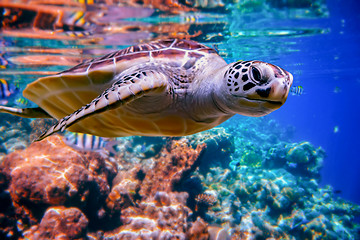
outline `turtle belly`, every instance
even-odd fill
[[[111,110],[90,117],[80,121],[69,128],[70,131],[77,132],[87,133],[99,136],[106,137],[142,136],[183,136],[192,134],[212,128],[218,125],[229,118],[220,118],[213,122],[197,122],[181,113],[161,113],[141,114],[128,111],[122,108],[117,109]]]

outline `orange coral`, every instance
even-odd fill
[[[217,197],[215,195],[207,193],[202,193],[204,194],[200,194],[196,196],[195,200],[197,203],[198,204],[203,204],[209,206],[213,206],[217,201]]]
[[[106,205],[112,215],[117,213],[122,209],[130,206],[134,206],[135,194],[139,191],[141,182],[137,177],[139,171],[139,167],[135,167],[127,171],[125,170],[119,171],[117,175],[113,181],[113,186],[109,195],[106,200]]]
[[[203,152],[205,148],[205,144],[198,145],[194,150],[189,143],[184,140],[179,140],[177,141],[172,141],[169,146],[165,147],[159,155],[161,156],[156,160],[155,165],[152,169],[147,170],[144,180],[142,181],[141,188],[139,192],[140,195],[145,198],[150,195],[158,191],[162,191],[169,192],[174,191],[174,185],[180,182],[180,180],[193,170],[197,166],[195,163]]]
[[[185,234],[184,232],[187,228],[187,218],[191,210],[185,206],[187,195],[186,193],[171,193],[159,192],[154,195],[160,196],[162,197],[149,198],[145,201],[141,201],[137,206],[132,206],[121,210],[121,219],[122,225],[113,231],[106,232],[104,235],[105,238],[122,239],[141,239],[153,239],[185,239]],[[165,206],[161,199],[167,199]]]
[[[196,221],[194,222],[190,228],[187,233],[187,239],[192,240],[207,240],[209,239],[208,226],[205,222],[204,220],[199,217],[198,217]]]
[[[97,202],[101,201],[111,191],[107,181],[114,176],[116,172],[116,167],[113,163],[108,162],[97,153],[89,153],[83,155],[64,144],[59,136],[54,136],[49,138],[44,141],[33,143],[26,149],[21,151],[17,151],[6,156],[1,165],[2,172],[7,178],[11,179],[9,187],[10,194],[17,211],[24,218],[28,217],[34,222],[38,222],[47,207],[53,205],[63,205],[71,202],[73,205],[85,208],[90,204],[89,199],[96,209]]]
[[[29,230],[24,233],[25,239],[77,239],[81,238],[85,239],[88,224],[88,220],[84,214],[80,210],[76,208],[68,208],[62,206],[50,208],[46,211],[39,225],[34,226]]]
[[[26,239],[51,239],[55,238],[72,239],[83,239],[87,238],[102,239],[108,238],[145,239],[208,239],[212,236],[219,235],[219,230],[209,234],[207,225],[200,217],[192,223],[189,220],[191,216],[191,210],[186,205],[189,195],[185,192],[174,192],[177,187],[199,164],[200,158],[206,147],[205,143],[193,148],[187,139],[169,141],[156,156],[150,160],[153,164],[143,165],[133,163],[129,160],[119,159],[117,165],[97,153],[90,152],[86,153],[79,152],[67,146],[59,136],[52,136],[42,141],[32,144],[27,149],[15,152],[6,156],[0,167],[0,182],[2,190],[8,187],[15,213],[19,216],[18,227]],[[11,222],[7,230],[1,227],[10,234],[14,229],[15,223]],[[211,196],[199,196],[198,200],[205,199],[211,202]],[[117,173],[117,167],[122,168]]]
[[[105,237],[136,239],[141,231],[146,229],[146,234],[141,236],[158,239],[184,238],[189,227],[187,220],[191,211],[186,205],[186,201],[188,197],[188,193],[174,193],[174,186],[180,182],[182,178],[187,177],[190,172],[195,168],[206,145],[198,145],[196,149],[192,148],[187,140],[179,140],[177,141],[170,141],[160,152],[152,165],[145,168],[139,165],[131,166],[127,163],[121,161],[123,170],[119,171],[113,182],[113,187],[106,201],[107,207],[114,216],[121,211],[121,222],[122,226],[117,228],[112,231],[105,232]],[[206,237],[206,227],[200,231]],[[196,224],[192,231],[199,228]],[[198,239],[195,236],[188,239]],[[191,235],[201,236],[196,233]]]

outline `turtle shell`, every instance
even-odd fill
[[[89,103],[111,86],[114,81],[114,76],[121,74],[125,70],[146,63],[153,62],[157,64],[166,64],[170,66],[181,66],[186,69],[191,67],[195,64],[197,60],[210,54],[214,54],[223,61],[217,54],[215,50],[206,46],[190,40],[163,40],[155,42],[133,46],[109,54],[102,57],[90,60],[55,75],[40,78],[27,86],[23,92],[23,96],[34,102],[52,116],[57,119],[62,118],[72,113],[83,106]],[[97,132],[85,130],[94,127],[89,123],[86,127],[83,122],[91,122],[86,120],[81,121],[70,128],[71,131],[86,132],[96,134]]]

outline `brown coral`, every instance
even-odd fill
[[[183,140],[174,141],[170,142],[168,146],[164,148],[160,154],[160,158],[156,159],[155,166],[151,169],[147,170],[144,180],[142,181],[141,188],[139,192],[140,195],[145,198],[150,195],[156,192],[161,191],[169,192],[174,191],[174,186],[179,183],[181,179],[187,176],[197,165],[195,162],[199,159],[205,148],[205,144],[198,145],[194,150],[184,138]]]
[[[176,141],[170,141],[167,146],[162,149],[157,159],[154,159],[154,163],[152,166],[143,168],[139,165],[132,165],[122,160],[119,160],[121,165],[124,169],[119,171],[113,182],[113,186],[111,192],[106,200],[107,206],[113,213],[129,206],[133,206],[137,199],[143,201],[150,197],[154,197],[154,194],[158,192],[172,192],[175,190],[175,186],[197,166],[196,162],[200,160],[201,153],[205,150],[205,145],[198,145],[196,149],[192,148],[187,140],[178,140]]]
[[[1,165],[2,172],[10,179],[9,191],[15,207],[18,213],[24,218],[30,218],[31,222],[37,223],[48,206],[55,205],[65,205],[70,203],[83,209],[94,208],[96,209],[99,202],[103,201],[110,191],[108,180],[114,176],[116,171],[116,166],[107,162],[97,153],[90,153],[83,155],[64,144],[59,136],[54,136],[42,141],[31,144],[29,148],[7,155]]]
[[[204,220],[199,217],[195,221],[190,228],[187,233],[187,239],[192,240],[207,240],[209,239],[208,226],[205,222]]]
[[[121,210],[121,222],[122,226],[117,228],[112,231],[105,232],[104,237],[111,239],[138,239],[140,233],[142,233],[141,237],[145,239],[169,239],[176,238],[183,239],[187,236],[189,228],[187,221],[191,211],[186,205],[188,194],[174,192],[175,186],[195,168],[206,145],[198,145],[196,149],[192,148],[187,140],[183,140],[171,141],[164,147],[152,165],[144,168],[139,165],[132,166],[128,163],[123,162],[122,167],[124,170],[119,171],[113,182],[113,187],[106,201],[106,205],[113,215],[118,214]],[[202,235],[207,236],[206,227],[200,231]],[[190,239],[197,239],[195,236]]]
[[[108,239],[155,239],[209,239],[208,225],[200,217],[193,223],[189,222],[192,212],[186,205],[189,194],[185,192],[175,192],[178,186],[199,164],[200,158],[205,148],[205,144],[193,148],[187,139],[169,141],[157,156],[148,160],[152,164],[142,165],[133,163],[128,159],[118,159],[118,166],[96,153],[83,153],[76,151],[64,144],[59,136],[52,136],[43,141],[31,144],[29,148],[8,155],[0,165],[0,171],[3,175],[2,188],[8,188],[15,211],[19,217],[18,226],[21,226],[25,238],[32,239],[50,239],[55,238],[68,239],[81,238]],[[117,167],[121,168],[115,177]]]
[[[46,239],[62,239],[66,240],[75,239],[85,239],[88,224],[88,220],[84,214],[80,210],[76,208],[66,208],[62,206],[60,207],[53,207],[48,209],[45,213],[39,225],[34,226],[29,230],[24,233],[25,239],[35,239],[39,240]]]
[[[106,200],[106,205],[112,215],[119,213],[121,209],[129,207],[134,205],[135,198],[135,194],[139,191],[141,182],[138,178],[138,172],[140,171],[138,167],[134,167],[128,171],[124,170],[120,170],[116,176],[113,181],[113,186],[109,195]]]
[[[122,225],[113,231],[107,232],[103,235],[105,239],[174,239],[185,239],[185,231],[187,228],[187,218],[191,210],[185,206],[187,196],[182,196],[188,194],[184,193],[171,193],[159,192],[154,195],[162,196],[155,198],[149,198],[145,201],[141,201],[137,206],[133,206],[123,209],[121,213],[121,217]],[[165,206],[161,199],[167,199]]]
[[[217,201],[217,196],[209,193],[203,193],[198,195],[197,195],[195,199],[195,201],[198,203],[196,204],[201,204],[211,207],[209,206],[213,206]]]
[[[188,218],[191,212],[189,208],[185,206],[187,197],[187,193],[175,193],[157,192],[154,198],[149,198],[145,201],[143,201],[137,206],[127,208],[122,211],[121,217],[123,225],[113,231],[104,233],[103,239],[127,239],[131,240],[140,239],[178,239],[201,240],[206,240],[210,237],[219,233],[212,233],[212,235],[208,233],[208,225],[200,217],[193,223],[188,222]]]

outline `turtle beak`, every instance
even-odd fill
[[[274,83],[270,95],[271,95],[270,98],[272,101],[280,102],[280,103],[284,104],[287,98],[291,88],[291,86],[293,82],[293,78],[292,74],[284,70],[283,69],[284,74],[285,75],[280,78],[277,78]]]
[[[284,99],[283,101],[285,102],[290,91],[292,83],[293,83],[293,75],[290,73],[284,70],[285,74],[285,76],[283,82],[283,88],[285,92],[284,95]]]

